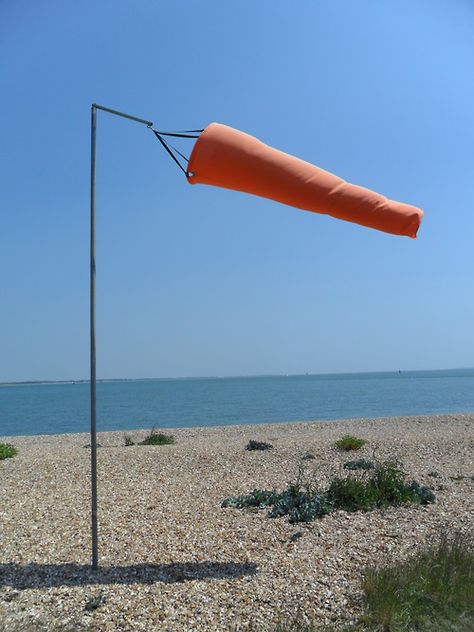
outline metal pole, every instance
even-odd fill
[[[92,540],[92,570],[98,570],[98,536],[97,513],[97,448],[96,425],[96,356],[95,307],[96,291],[95,287],[96,273],[95,250],[95,191],[96,169],[96,106],[92,104],[91,113],[91,169],[90,216],[90,386],[91,420],[91,518]]]
[[[96,330],[95,326],[96,298],[96,290],[95,286],[96,274],[95,231],[95,200],[96,178],[96,119],[97,109],[152,127],[153,122],[96,104],[92,104],[91,113],[91,170],[90,193],[90,382],[91,440],[91,522],[92,544],[92,570],[98,570],[98,531],[97,508],[97,435],[96,412]]]

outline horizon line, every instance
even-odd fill
[[[237,375],[228,375],[218,376],[218,375],[159,377],[130,377],[98,378],[96,382],[154,381],[204,380],[235,379],[246,379],[272,377],[289,377],[351,375],[378,374],[384,374],[391,373],[396,374],[426,372],[454,371],[473,370],[474,367],[456,367],[452,368],[420,369],[399,369],[367,371],[343,371],[314,373],[310,372],[302,373],[270,373]],[[77,378],[73,379],[55,380],[55,379],[0,381],[0,386],[17,385],[48,384],[85,384],[90,383],[90,378]]]

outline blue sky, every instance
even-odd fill
[[[1,101],[1,188],[0,381],[84,378],[88,376],[88,272],[90,104],[96,102],[153,120],[159,129],[201,128],[213,120],[229,124],[354,182],[426,210],[418,241],[392,236],[247,195],[205,186],[190,187],[147,128],[100,112],[98,123],[97,207],[98,377],[187,376],[356,371],[464,367],[474,365],[473,212],[474,127],[472,123],[474,84],[472,80],[474,4],[467,0],[368,0],[200,2],[3,0],[0,5]]]

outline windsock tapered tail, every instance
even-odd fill
[[[415,238],[423,215],[423,210],[410,205],[390,200],[383,196],[365,188],[348,183],[335,175],[307,162],[268,146],[252,136],[222,124],[211,123],[201,134],[194,147],[188,163],[188,181],[192,184],[206,184],[254,194],[305,210],[323,214],[393,234]]]

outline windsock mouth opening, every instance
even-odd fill
[[[206,135],[207,130],[214,124],[210,122],[204,129],[195,143],[192,150],[188,161],[186,175],[188,183],[192,184],[196,184],[196,181],[194,179],[196,175],[196,172],[193,166],[196,162],[200,149],[201,142],[202,138]]]
[[[418,233],[419,230],[423,219],[424,213],[421,209],[418,209],[418,213],[417,213],[416,217],[414,217],[409,227],[408,236],[412,238],[413,239],[417,239]]]

